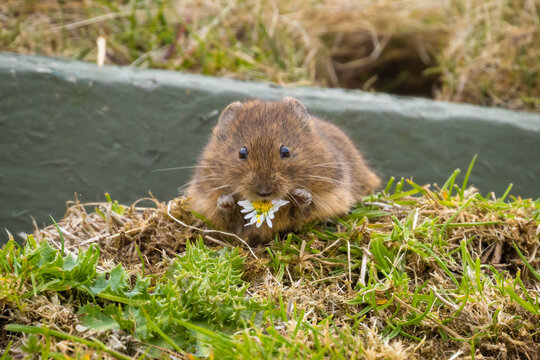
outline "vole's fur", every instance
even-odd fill
[[[329,218],[344,214],[364,195],[368,194],[380,185],[380,180],[366,165],[360,154],[346,135],[335,126],[309,115],[305,107],[296,99],[288,97],[278,102],[251,101],[244,103],[236,102],[229,105],[222,113],[209,141],[200,157],[191,182],[186,192],[192,209],[206,217],[220,229],[238,234],[254,245],[271,239],[274,233],[296,228],[309,221]],[[276,211],[272,229],[265,224],[258,228],[254,225],[244,227],[244,216],[237,202],[241,200],[288,199],[289,203]],[[281,157],[280,150],[282,145],[290,149],[290,157]],[[239,158],[239,151],[244,145],[248,151],[247,159]]]

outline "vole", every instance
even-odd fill
[[[203,215],[221,230],[235,233],[253,245],[264,243],[272,239],[274,233],[295,229],[310,221],[326,219],[346,214],[353,205],[380,185],[380,179],[368,166],[349,138],[336,126],[312,116],[301,102],[291,97],[285,97],[282,101],[272,102],[253,100],[244,103],[234,102],[223,110],[207,144],[200,156],[191,181],[186,191],[188,203],[193,211]],[[258,201],[281,199],[290,201],[275,213],[271,228],[264,223],[261,227],[247,226],[238,202],[244,200]]]

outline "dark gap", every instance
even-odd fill
[[[370,35],[366,33],[360,33],[342,38],[339,45],[332,55],[338,81],[338,86],[343,88],[371,90],[405,96],[416,96],[428,98],[433,98],[433,90],[440,87],[439,75],[435,74],[426,75],[424,71],[436,65],[428,54],[428,50],[419,50],[419,43],[427,43],[426,48],[432,47],[426,40],[412,36],[391,38],[377,57],[372,61],[358,66],[348,67],[344,65],[355,60],[367,57],[375,51]],[[424,53],[423,60],[420,52]],[[381,36],[378,41],[383,42]]]

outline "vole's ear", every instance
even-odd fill
[[[242,103],[237,101],[230,104],[223,110],[219,118],[218,123],[218,124],[223,125],[231,121],[236,115],[243,107]]]
[[[302,118],[306,117],[310,116],[309,115],[305,106],[298,100],[292,97],[288,96],[283,98],[283,102],[289,106],[297,115],[298,116]]]

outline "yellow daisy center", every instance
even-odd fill
[[[252,203],[255,210],[260,213],[266,213],[271,209],[273,205],[271,202],[267,201],[255,201]]]

